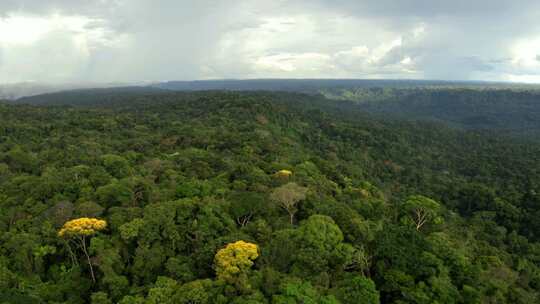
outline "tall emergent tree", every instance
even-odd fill
[[[65,223],[58,233],[60,237],[73,241],[80,247],[84,254],[87,260],[90,270],[93,282],[96,282],[95,277],[91,261],[88,252],[86,244],[86,238],[92,236],[98,232],[104,230],[107,226],[106,221],[93,218],[79,218],[77,219],[71,220]],[[73,254],[71,250],[70,248],[70,253]]]
[[[270,196],[270,199],[275,202],[281,207],[286,210],[289,215],[291,226],[294,221],[294,216],[298,209],[297,204],[301,201],[305,199],[308,188],[299,186],[299,185],[293,182],[290,182],[273,190]]]
[[[413,221],[418,232],[426,223],[435,222],[440,218],[438,215],[441,208],[439,203],[427,197],[419,195],[414,195],[409,197],[408,197],[404,205],[405,210],[409,213],[409,215]]]

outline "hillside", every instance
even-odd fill
[[[451,127],[469,130],[480,130],[528,140],[540,140],[540,90],[534,85],[500,83],[400,80],[281,79],[257,79],[249,80],[172,81],[145,86],[87,89],[65,91],[20,98],[15,103],[22,103],[48,105],[63,105],[105,104],[113,101],[117,95],[146,95],[166,93],[172,91],[194,92],[199,90],[210,91],[226,90],[231,91],[264,91],[302,93],[314,96],[321,95],[331,100],[342,101],[352,101],[362,111],[382,117],[390,117],[415,121],[428,121],[441,123]]]
[[[123,86],[128,86],[127,84],[119,83],[94,83],[90,82],[84,83],[80,83],[74,82],[72,83],[56,84],[35,82],[10,83],[0,83],[0,99],[13,100],[26,97],[59,92],[73,90],[80,90],[91,89],[96,87],[105,88],[113,88]]]
[[[495,130],[502,133],[525,138],[530,137],[539,138],[540,132],[540,90],[510,89],[499,88],[495,89],[446,88],[405,89],[385,88],[370,88],[364,89],[333,91],[325,91],[328,98],[350,100],[357,102],[362,110],[384,116],[390,116],[412,120],[425,120],[438,121],[454,127],[479,130]]]
[[[503,88],[510,89],[539,89],[538,85],[474,81],[453,81],[431,80],[389,79],[243,79],[232,79],[226,80],[173,81],[163,82],[154,84],[151,86],[163,89],[179,91],[215,90],[250,91],[254,90],[271,91],[281,91],[311,93],[317,93],[331,91],[343,93],[350,91],[354,91],[375,88],[406,89],[439,88],[499,89]]]
[[[68,90],[42,94],[18,98],[11,103],[23,104],[46,105],[76,105],[80,106],[89,105],[106,105],[109,103],[113,103],[117,96],[121,96],[125,99],[129,97],[133,97],[164,93],[168,92],[161,89],[144,86],[127,86],[123,87],[101,88],[80,89]]]
[[[262,92],[93,92],[49,95],[42,105],[0,104],[0,229],[6,233],[0,234],[0,303],[358,303],[359,298],[366,303],[535,303],[539,300],[540,275],[540,145],[481,132],[452,128],[437,122],[397,120],[370,115],[356,103],[296,93]]]

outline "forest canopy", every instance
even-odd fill
[[[0,303],[434,303],[537,303],[540,297],[540,146],[533,142],[482,131],[459,129],[436,122],[391,119],[369,114],[356,103],[297,93],[208,91],[183,93],[130,93],[114,92],[98,96],[56,95],[57,105],[0,104],[0,299]]]

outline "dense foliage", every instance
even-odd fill
[[[492,131],[516,137],[540,139],[540,90],[534,87],[517,89],[513,88],[497,87],[493,89],[478,87],[463,88],[463,87],[432,86],[421,88],[403,88],[389,87],[367,88],[333,88],[322,90],[322,94],[331,99],[350,100],[358,103],[360,108],[371,113],[387,115],[414,120],[424,120],[439,121],[459,128]]]
[[[246,93],[202,92],[198,93],[114,94],[93,103],[86,96],[82,107],[72,95],[60,102],[71,106],[0,105],[0,303],[412,303],[537,303],[540,289],[540,147],[535,144],[446,127],[435,123],[409,122],[377,119],[358,111],[354,104],[294,93]],[[90,222],[101,224],[90,233],[58,233]]]

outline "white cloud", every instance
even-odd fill
[[[327,72],[335,67],[332,65],[331,56],[319,53],[311,53],[289,54],[283,53],[276,55],[264,56],[257,59],[255,63],[257,67],[262,73],[267,72],[273,73],[276,72],[291,72],[289,73],[301,72],[299,76],[300,76],[307,72],[310,73],[316,73]]]
[[[0,43],[5,45],[28,44],[34,42],[51,30],[52,25],[48,18],[17,16],[12,16],[0,19]]]
[[[540,36],[532,39],[524,39],[517,42],[515,44],[512,48],[512,62],[516,67],[527,68],[540,68],[540,63],[538,60],[539,56],[537,51],[540,50]],[[539,69],[537,74],[540,74],[540,69]]]
[[[534,75],[505,75],[504,80],[521,83],[540,83],[540,75],[536,74],[532,74]]]
[[[504,0],[448,1],[442,3],[424,0],[380,1],[354,0],[296,0],[258,1],[244,0],[216,1],[160,0],[159,4],[151,0],[8,0],[0,3],[0,82],[12,82],[28,80],[45,81],[126,81],[216,78],[288,77],[436,78],[441,79],[484,79],[489,80],[534,79],[540,70],[539,61],[540,1],[524,0],[518,3]]]

